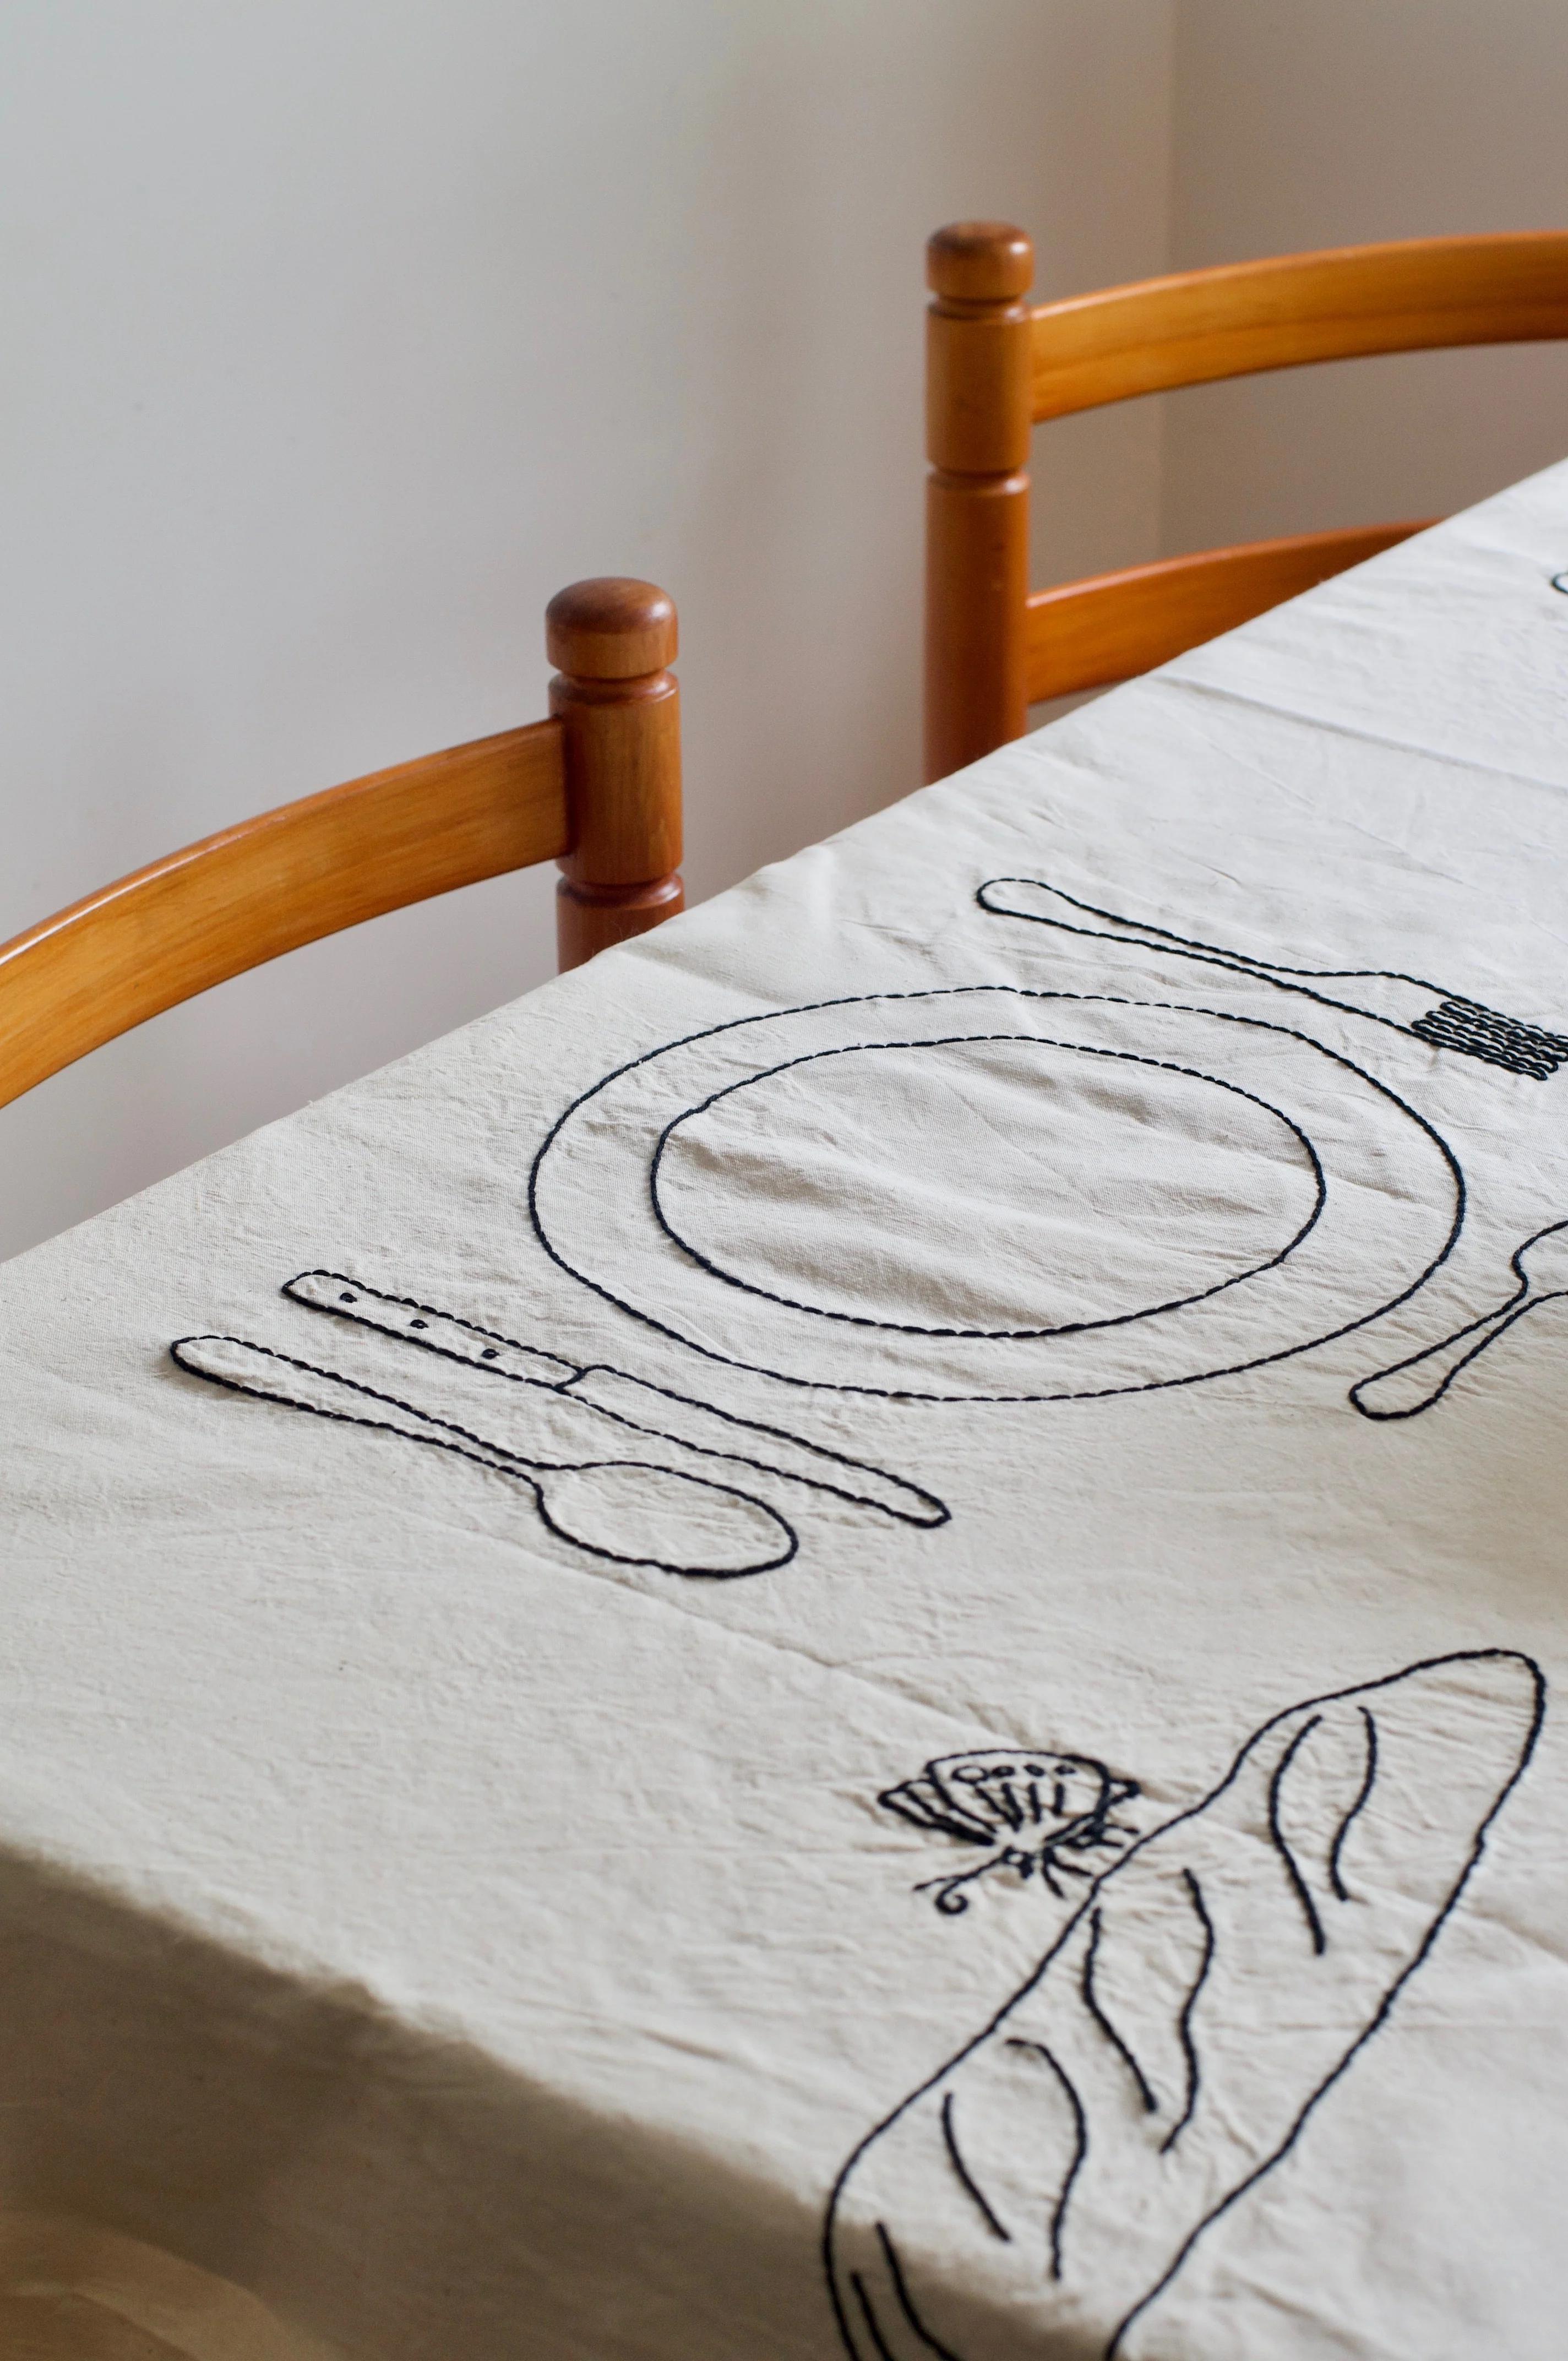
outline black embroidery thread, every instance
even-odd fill
[[[941,2361],[957,2361],[957,2357],[929,2332],[916,2312],[908,2292],[895,2249],[884,2224],[879,2223],[877,2226],[879,2240],[898,2301],[907,2320],[928,2348],[939,2356]]]
[[[1568,1284],[1543,1288],[1526,1271],[1526,1259],[1548,1240],[1556,1240],[1559,1257],[1568,1245],[1568,1221],[1559,1220],[1542,1226],[1525,1239],[1509,1257],[1517,1284],[1506,1301],[1438,1341],[1362,1379],[1350,1389],[1349,1400],[1362,1416],[1378,1422],[1401,1421],[1420,1414],[1442,1400],[1459,1376],[1521,1319],[1546,1303],[1568,1298]],[[1414,1399],[1407,1399],[1409,1389],[1400,1382],[1417,1373]]]
[[[1190,1867],[1184,1865],[1182,1872],[1194,1910],[1204,1931],[1204,1947],[1197,1974],[1184,2000],[1177,2024],[1187,2072],[1186,2097],[1182,2114],[1161,2144],[1161,2153],[1168,2153],[1195,2114],[1201,2086],[1201,2065],[1191,2030],[1193,2013],[1212,1966],[1215,1949],[1215,1930],[1205,1903],[1201,1883]]]
[[[529,1219],[537,1242],[562,1270],[641,1324],[718,1364],[751,1371],[799,1389],[905,1401],[991,1403],[1084,1400],[1170,1389],[1246,1374],[1336,1341],[1399,1307],[1425,1286],[1451,1255],[1464,1227],[1467,1202],[1464,1173],[1450,1146],[1431,1123],[1379,1078],[1309,1034],[1237,1011],[1160,1001],[1135,1001],[1120,995],[1040,991],[1004,985],[963,985],[900,993],[849,995],[723,1022],[658,1046],[619,1066],[577,1095],[558,1115],[533,1159],[528,1187]],[[568,1123],[598,1093],[671,1051],[718,1039],[744,1027],[875,1003],[958,1001],[975,993],[1004,993],[1024,1002],[1071,1002],[1113,1008],[1196,1015],[1299,1042],[1364,1082],[1421,1130],[1442,1159],[1453,1191],[1453,1213],[1444,1241],[1412,1279],[1396,1294],[1321,1334],[1219,1367],[1149,1380],[1038,1392],[1009,1391],[944,1394],[909,1386],[884,1386],[810,1377],[731,1354],[674,1328],[572,1260],[553,1238],[540,1206],[541,1173]],[[878,1040],[839,1044],[845,1050],[889,1046]],[[671,1232],[671,1243],[691,1260],[691,1250]],[[1124,1324],[1151,1316],[1147,1311],[1129,1315]],[[655,1202],[652,1216],[666,1228]]]
[[[606,1363],[576,1365],[412,1297],[394,1296],[342,1273],[314,1268],[285,1283],[281,1292],[303,1307],[380,1333],[391,1333],[362,1312],[364,1300],[402,1308],[426,1317],[411,1320],[410,1328],[426,1328],[428,1320],[435,1319],[488,1341],[485,1358],[502,1348],[551,1362],[569,1373],[560,1379],[533,1378],[502,1368],[489,1373],[514,1382],[543,1386],[632,1431],[802,1485],[919,1528],[937,1528],[950,1521],[945,1502],[913,1481],[765,1422],[756,1421]],[[599,1375],[629,1381],[677,1405],[722,1421],[726,1425],[780,1443],[846,1472],[839,1480],[799,1473],[740,1450],[722,1450],[640,1422],[601,1401],[572,1391],[579,1383]],[[325,1303],[301,1290],[309,1279],[322,1279],[356,1291],[356,1300]],[[407,1338],[420,1348],[468,1367],[479,1366],[426,1334]],[[899,1498],[891,1502],[849,1488],[851,1477],[874,1477]]]
[[[1401,972],[1369,969],[1321,970],[1291,967],[1179,935],[1158,926],[1091,906],[1041,879],[1010,876],[986,880],[976,892],[977,904],[990,915],[1017,918],[1082,937],[1154,950],[1223,969],[1399,1031],[1438,1049],[1455,1051],[1530,1079],[1546,1081],[1568,1057],[1568,1038],[1497,1012],[1449,988]],[[1377,982],[1408,986],[1432,998],[1433,1006],[1408,1020],[1310,988],[1314,982]],[[1014,909],[986,898],[989,894],[1010,885],[1040,889],[1085,915],[1129,931],[1112,935],[1043,913]]]
[[[516,1454],[467,1429],[348,1378],[242,1338],[206,1334],[177,1338],[168,1348],[177,1367],[225,1389],[319,1416],[330,1422],[389,1433],[444,1452],[514,1480],[532,1495],[535,1510],[549,1531],[565,1543],[608,1562],[699,1578],[726,1579],[773,1570],[790,1562],[799,1548],[798,1533],[771,1505],[733,1488],[676,1470],[653,1468],[648,1462],[616,1461],[557,1462]],[[669,1476],[745,1504],[775,1525],[784,1536],[784,1545],[772,1558],[741,1567],[718,1569],[618,1552],[587,1540],[553,1518],[541,1476],[609,1473],[626,1469]],[[407,1418],[446,1433],[414,1433],[387,1419],[327,1409],[294,1394],[251,1386],[203,1366],[191,1356],[194,1346],[226,1344],[403,1412]]]
[[[880,2361],[896,2361],[882,2334],[875,2313],[860,2274],[855,2274],[851,2282],[861,2306],[869,2331],[873,2340]]]
[[[992,2233],[1002,2241],[1010,2242],[1011,2235],[999,2219],[969,2171],[958,2145],[953,2125],[953,2094],[949,2092],[944,2098],[940,2117],[945,2147],[954,2173],[981,2213]]]
[[[1329,1692],[1278,1711],[1248,1738],[1220,1783],[1196,1803],[1144,1836],[1102,1875],[1018,1990],[972,2038],[878,2124],[853,2150],[834,2182],[825,2212],[821,2257],[829,2299],[842,2340],[850,2356],[864,2356],[840,2297],[835,2241],[848,2186],[869,2152],[1002,2029],[1009,2016],[1036,1991],[1054,1961],[1077,1939],[1099,1901],[1146,1848],[1207,1814],[1227,1795],[1271,1735],[1296,1718],[1352,1700],[1356,1703],[1429,1674],[1449,1676],[1462,1664],[1513,1669],[1526,1676],[1529,1702],[1494,1696],[1486,1700],[1518,1718],[1506,1757],[1498,1763],[1499,1782],[1473,1833],[1463,1823],[1449,1831],[1450,1840],[1468,1836],[1467,1847],[1412,1954],[1384,1992],[1372,2015],[1310,2091],[1268,2153],[1190,2227],[1164,2268],[1116,2324],[1102,2350],[1102,2361],[1115,2361],[1134,2323],[1169,2286],[1207,2229],[1234,2206],[1291,2152],[1318,2105],[1388,2020],[1402,1992],[1426,1962],[1486,1850],[1487,1837],[1532,1759],[1546,1711],[1546,1681],[1535,1660],[1513,1649],[1464,1650],[1417,1662],[1378,1680]],[[1180,2014],[1190,2079],[1187,2109],[1158,2153],[1165,2155],[1195,2113],[1201,2071],[1191,2024],[1193,2007],[1219,1949],[1215,1926],[1201,1888],[1185,1863],[1188,1896],[1204,1931],[1204,1954]],[[1088,2151],[1089,2127],[1085,2113],[1075,2137],[1068,2192]],[[1045,2045],[1004,2035],[1006,2047],[1036,2049],[1061,2071]],[[1051,2279],[1060,2279],[1060,2236],[1053,2244]],[[861,2290],[861,2274],[846,2272],[846,2285]],[[884,2226],[884,2206],[878,2203],[879,2226]]]
[[[1090,1939],[1085,1950],[1080,1980],[1082,1996],[1088,2011],[1125,2063],[1136,2085],[1146,2114],[1158,2113],[1159,2102],[1132,2048],[1106,2013],[1094,1990],[1094,1971],[1102,1933],[1102,1916],[1097,1908],[1090,1916]]]
[[[1431,1660],[1406,1669],[1408,1673],[1447,1662],[1517,1655],[1529,1668],[1534,1682],[1535,1706],[1516,1766],[1478,1828],[1468,1860],[1413,1959],[1386,1993],[1374,2018],[1343,2059],[1314,2089],[1280,2148],[1223,2198],[1190,2233],[1162,2278],[1120,2323],[1106,2351],[1105,2361],[1114,2361],[1122,2341],[1135,2322],[1169,2285],[1205,2230],[1243,2198],[1289,2152],[1319,2102],[1343,2077],[1354,2060],[1387,2022],[1399,1994],[1426,1960],[1485,1850],[1486,1838],[1531,1759],[1544,1718],[1547,1684],[1539,1664],[1520,1652],[1479,1650],[1458,1652],[1453,1658]],[[1368,1688],[1391,1686],[1396,1675],[1387,1682],[1365,1685]],[[1328,1704],[1332,1697],[1313,1701]]]
[[[1328,1863],[1331,1884],[1338,1901],[1348,1902],[1352,1897],[1343,1880],[1341,1862],[1343,1850],[1351,1828],[1370,1799],[1377,1774],[1377,1738],[1376,1719],[1365,1707],[1360,1709],[1365,1730],[1366,1751],[1363,1783],[1358,1794],[1342,1819],[1331,1850]]]
[[[1321,1918],[1296,1858],[1281,1829],[1278,1816],[1278,1802],[1281,1784],[1300,1746],[1321,1724],[1321,1715],[1303,1724],[1277,1764],[1269,1784],[1267,1801],[1268,1825],[1271,1840],[1285,1868],[1305,1919],[1316,1952],[1321,1955],[1326,1949],[1326,1939]]]
[[[444,1450],[510,1478],[527,1491],[541,1520],[558,1539],[608,1562],[702,1578],[724,1579],[778,1569],[797,1554],[800,1535],[789,1519],[752,1491],[658,1462],[598,1455],[567,1461],[531,1455],[334,1370],[236,1336],[189,1336],[172,1343],[170,1355],[180,1367],[226,1390]],[[946,1505],[925,1488],[839,1451],[600,1364],[585,1368],[416,1299],[388,1294],[345,1274],[319,1269],[298,1274],[282,1290],[291,1301],[494,1378],[549,1393],[630,1434],[643,1435],[725,1466],[750,1470],[917,1527],[933,1528],[948,1521]],[[551,1512],[550,1477],[623,1477],[635,1471],[697,1488],[762,1520],[783,1541],[743,1565],[716,1565],[616,1549],[587,1537]],[[809,1471],[652,1426],[574,1388],[597,1377],[636,1386],[747,1440],[759,1437],[806,1458]],[[291,1369],[352,1399],[351,1406],[333,1409],[308,1399],[278,1372]],[[248,1384],[232,1369],[210,1366],[213,1346],[236,1347],[258,1380]],[[461,1352],[441,1340],[448,1327],[475,1341],[473,1350]],[[401,1412],[404,1424],[357,1407],[360,1400]],[[504,1366],[502,1352],[522,1358],[522,1370]],[[881,1499],[863,1488],[868,1478],[886,1488]]]
[[[1075,2125],[1075,2145],[1049,2223],[1052,2279],[1059,2280],[1061,2275],[1062,2246],[1068,2210],[1075,2182],[1089,2152],[1089,2132],[1085,2108],[1074,2083],[1048,2047],[1036,2039],[1014,2037],[1007,2038],[1006,2047],[1039,2056],[1051,2070],[1068,2099]]]
[[[914,1892],[935,1891],[937,1909],[945,1916],[961,1916],[970,1905],[964,1888],[999,1870],[1012,1871],[1025,1883],[1036,1874],[1055,1898],[1065,1898],[1060,1876],[1091,1879],[1098,1872],[1075,1856],[1118,1850],[1135,1828],[1113,1815],[1140,1793],[1137,1782],[1115,1775],[1099,1760],[1053,1748],[971,1750],[929,1761],[917,1776],[878,1794],[878,1805],[917,1828],[987,1851],[987,1859],[964,1871],[918,1882]],[[1078,1791],[1088,1788],[1088,1801],[1076,1803]]]
[[[937,1337],[973,1337],[999,1341],[1020,1341],[1119,1326],[1190,1306],[1253,1279],[1286,1261],[1315,1227],[1326,1202],[1327,1182],[1313,1142],[1288,1115],[1257,1094],[1200,1070],[1125,1051],[1058,1041],[1045,1036],[993,1034],[931,1038],[916,1043],[870,1040],[808,1053],[728,1085],[671,1121],[658,1137],[648,1178],[653,1214],[662,1230],[693,1263],[724,1283],[795,1311],[856,1326],[897,1329],[899,1333]],[[696,1119],[735,1092],[798,1066],[865,1050],[938,1049],[960,1045],[1017,1040],[1180,1074],[1226,1090],[1277,1118],[1298,1139],[1309,1161],[1314,1181],[1313,1209],[1288,1243],[1271,1257],[1206,1289],[1130,1312],[1091,1321],[1065,1323],[1047,1328],[975,1330],[892,1322],[815,1305],[759,1286],[729,1271],[689,1242],[669,1219],[659,1192],[660,1171],[668,1141],[681,1125]]]

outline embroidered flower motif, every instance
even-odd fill
[[[986,1850],[987,1858],[962,1871],[919,1883],[915,1892],[934,1891],[936,1908],[946,1916],[960,1915],[968,1909],[967,1886],[994,1871],[1008,1870],[1025,1883],[1037,1874],[1054,1896],[1064,1896],[1063,1877],[1092,1879],[1110,1864],[1101,1855],[1116,1850],[1135,1829],[1114,1817],[1117,1808],[1140,1793],[1137,1782],[1116,1776],[1098,1759],[1047,1750],[992,1749],[973,1751],[929,1761],[919,1775],[879,1794],[878,1803],[916,1826]]]

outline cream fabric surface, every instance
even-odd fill
[[[1568,506],[1560,467],[27,1255],[0,1272],[5,1550],[0,1655],[0,2078],[6,2202],[189,2268],[251,2301],[232,2351],[550,2361],[1557,2361],[1568,2281],[1557,2216],[1568,2170]],[[208,2352],[170,2300],[125,2318],[127,2351]],[[103,2260],[47,2284],[102,2312]]]

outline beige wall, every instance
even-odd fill
[[[1568,0],[1179,0],[1176,49],[1172,267],[1187,267],[1310,247],[1457,232],[1568,225]],[[1568,347],[1536,346],[1351,362],[1167,397],[1163,544],[1168,553],[1240,538],[1450,511],[1568,453]]]
[[[692,889],[704,895],[916,783],[922,241],[946,217],[994,211],[1036,228],[1044,284],[1065,289],[1162,268],[1167,245],[1171,0],[406,0],[52,1],[0,11],[0,222],[8,428],[1,446],[0,938],[156,852],[277,800],[543,710],[542,606],[560,583],[593,571],[642,572],[671,588],[682,609]],[[499,882],[305,952],[158,1021],[0,1115],[0,1253],[15,1250],[264,1120],[511,995],[549,970],[549,881]],[[1089,464],[1053,486],[1047,522],[1077,565],[1152,555],[1158,532],[1157,419],[1132,412],[1099,424]]]

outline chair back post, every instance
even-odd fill
[[[1031,329],[1026,298],[1035,270],[1032,243],[1020,229],[1001,223],[962,223],[938,229],[928,243],[927,400],[927,547],[926,641],[926,777],[938,780],[1025,732],[1027,717],[1025,633],[1027,588]]]
[[[550,710],[563,723],[570,842],[557,890],[558,958],[562,972],[581,963],[603,949],[645,931],[683,909],[679,687],[667,667],[677,653],[677,624],[674,602],[654,585],[610,577],[576,583],[556,595],[547,609],[546,648],[558,671],[550,686]]]

